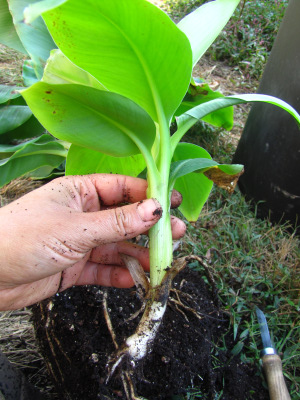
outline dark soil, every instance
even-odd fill
[[[137,366],[135,378],[136,392],[150,400],[186,399],[185,394],[196,392],[200,395],[193,398],[235,400],[247,399],[268,400],[268,394],[262,385],[255,366],[251,366],[241,363],[239,357],[233,357],[231,351],[234,346],[228,315],[220,310],[218,300],[209,285],[204,282],[199,273],[187,268],[174,280],[174,287],[178,292],[172,291],[170,302],[152,352],[143,363]],[[111,399],[126,399],[120,379],[116,373],[106,386],[106,364],[109,356],[115,349],[103,315],[103,288],[95,287],[75,287],[48,300],[33,308],[33,317],[37,338],[60,399],[80,400]],[[108,288],[108,307],[118,343],[122,344],[123,338],[133,333],[138,318],[132,321],[125,320],[141,306],[134,290],[114,289]],[[177,294],[182,303],[196,311],[200,318],[191,311],[180,306],[176,309]]]

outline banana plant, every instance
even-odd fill
[[[175,25],[165,13],[146,0],[66,0],[43,0],[25,10],[25,18],[29,23],[41,14],[58,49],[52,52],[45,69],[42,81],[20,92],[41,124],[56,138],[72,143],[68,153],[66,174],[105,172],[128,174],[135,176],[146,170],[148,185],[147,196],[158,200],[161,206],[161,219],[149,232],[150,244],[150,283],[136,261],[127,257],[123,258],[137,285],[143,289],[145,309],[136,331],[127,339],[108,362],[110,376],[124,359],[132,361],[131,365],[143,358],[151,349],[165,311],[173,278],[185,265],[185,260],[173,261],[170,216],[170,196],[173,188],[179,189],[183,195],[181,210],[188,220],[196,220],[215,182],[231,191],[243,169],[242,165],[220,165],[201,147],[182,141],[186,131],[200,119],[227,127],[231,126],[232,106],[250,101],[265,101],[284,108],[300,123],[300,116],[294,109],[284,102],[269,96],[259,95],[223,96],[207,90],[198,91],[197,96],[191,100],[191,91],[196,84],[192,76],[193,67],[219,34],[238,5],[240,0],[217,0],[206,3]],[[170,135],[170,124],[175,119],[178,127],[174,134]]]
[[[69,144],[57,140],[45,132],[45,128],[39,123],[19,93],[20,87],[14,86],[0,85],[0,187],[25,174],[37,179],[59,175],[63,174],[65,161]],[[50,55],[50,51],[56,47],[43,20],[40,16],[29,24],[24,23],[24,9],[34,3],[34,0],[0,0],[0,43],[16,50],[24,55],[23,71],[22,75],[24,87],[28,87],[41,79],[46,62]]]

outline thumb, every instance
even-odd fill
[[[160,218],[162,214],[162,209],[159,203],[156,199],[148,199],[138,203],[101,211],[89,213],[85,213],[83,216],[85,225],[84,232],[86,234],[85,243],[91,248],[104,244],[114,242],[130,239],[138,235],[143,233],[153,226]]]

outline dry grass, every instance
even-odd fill
[[[0,208],[11,202],[31,191],[41,186],[44,183],[41,181],[33,180],[29,178],[19,178],[12,181],[6,185],[0,188]]]
[[[0,84],[4,84],[12,86],[13,85],[22,86],[22,67],[23,63],[26,58],[23,54],[19,52],[9,48],[1,44],[0,45]]]

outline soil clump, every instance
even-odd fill
[[[204,399],[240,400],[244,399],[267,400],[268,396],[257,373],[257,367],[241,363],[239,356],[233,356],[231,351],[234,346],[230,325],[229,316],[221,310],[219,300],[210,286],[202,278],[199,272],[187,268],[175,278],[168,306],[152,352],[136,367],[133,379],[138,394],[150,400],[183,400],[186,393],[198,393]],[[44,301],[33,307],[33,321],[38,341],[49,371],[61,399],[77,400],[115,400],[126,399],[121,380],[117,372],[106,385],[106,365],[109,357],[115,348],[104,317],[103,308],[103,291],[108,290],[108,309],[119,346],[125,338],[132,334],[140,317],[128,320],[141,306],[134,289],[106,289],[94,287],[74,287],[49,299]]]

